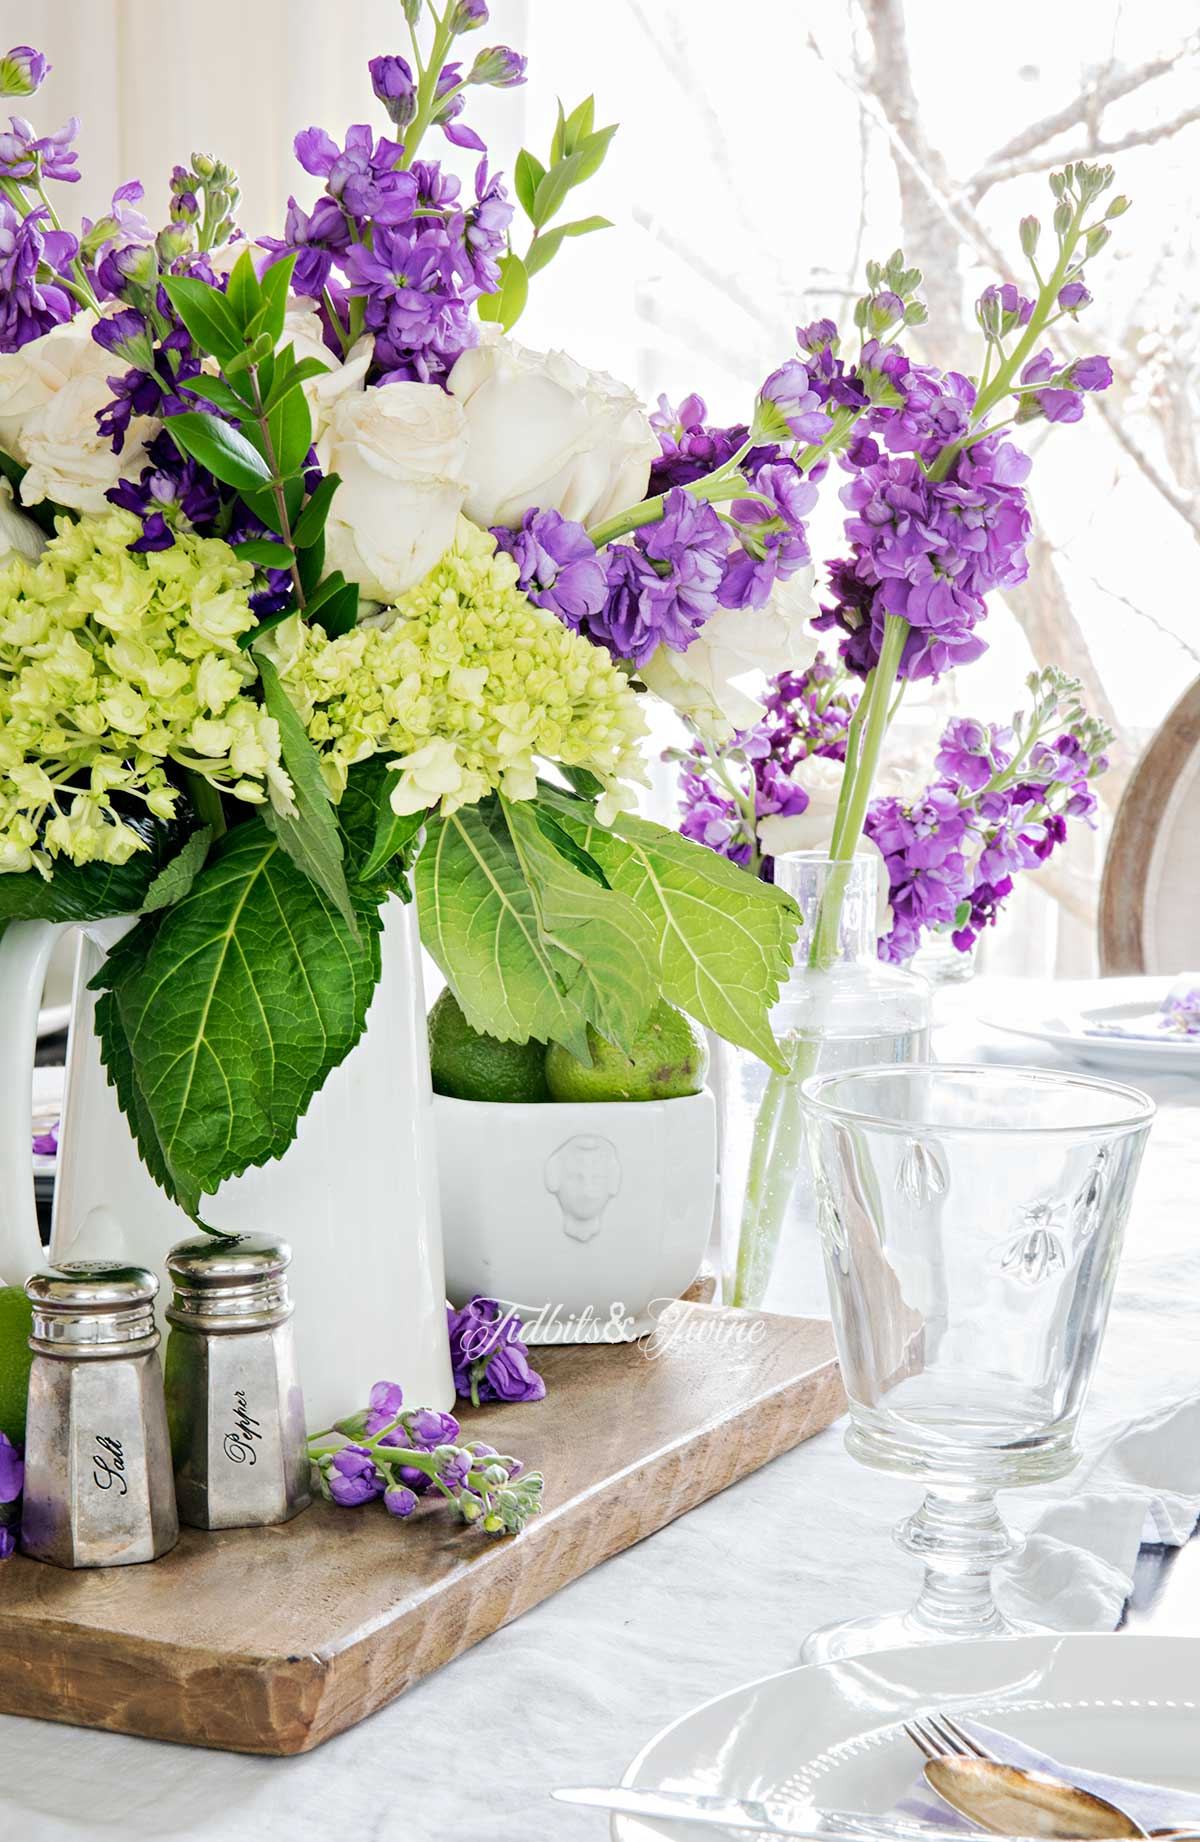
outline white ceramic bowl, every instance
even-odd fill
[[[528,1104],[475,1102],[434,1095],[448,1296],[457,1305],[476,1293],[497,1298],[523,1318],[529,1342],[545,1343],[630,1339],[652,1327],[655,1302],[679,1296],[696,1275],[711,1233],[716,1172],[716,1114],[713,1096],[706,1090],[698,1095],[664,1101]]]

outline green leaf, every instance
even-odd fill
[[[316,597],[307,604],[306,616],[322,627],[332,639],[354,630],[358,615],[359,588],[356,583],[339,582],[326,594],[327,587],[334,580],[332,575],[318,589]],[[341,572],[332,572],[336,577]]]
[[[234,552],[240,559],[265,567],[276,568],[289,568],[294,560],[294,553],[288,546],[268,538],[254,538],[232,545]]]
[[[399,820],[391,811],[389,797],[395,778],[384,758],[378,754],[350,768],[336,815],[343,838],[347,875],[353,890],[378,901],[388,889],[398,894],[407,902],[413,898],[409,875],[423,841],[423,828],[428,815],[424,811]],[[372,860],[378,838],[390,830],[389,821],[395,820],[395,828],[388,841],[393,849],[378,868],[372,868]]]
[[[477,312],[482,320],[499,322],[504,332],[509,331],[519,318],[527,302],[529,278],[525,264],[516,253],[511,251],[500,259],[501,285],[496,292],[480,297],[477,303]]]
[[[222,380],[202,374],[198,378],[180,383],[177,388],[186,396],[200,398],[240,420],[253,411],[253,405],[244,399]]]
[[[325,560],[325,539],[322,533],[299,553],[297,566],[302,592],[306,600],[310,598],[320,582]]]
[[[160,872],[178,850],[183,831],[179,825],[163,821],[130,820],[132,827],[144,839],[147,848],[137,852],[123,865],[96,863],[78,866],[61,857],[53,859],[53,871],[48,881],[35,870],[0,875],[0,926],[12,919],[41,919],[65,922],[85,921],[139,913]]]
[[[575,150],[553,163],[536,188],[531,221],[539,229],[550,220],[562,206],[570,190],[592,176],[602,162],[617,125],[613,124],[585,137]]]
[[[574,153],[582,141],[592,134],[594,125],[594,96],[589,96],[570,113],[564,125],[563,142],[563,150],[567,155]]]
[[[521,149],[517,156],[514,168],[514,187],[518,200],[527,216],[532,216],[534,195],[537,185],[544,176],[546,170],[539,160],[526,149]]]
[[[578,236],[612,226],[611,221],[601,216],[593,216],[588,218],[557,226],[534,238],[526,255],[526,266],[531,276],[545,267],[557,252],[564,238]]]
[[[262,291],[255,272],[249,243],[246,243],[229,273],[225,294],[226,300],[236,317],[243,336],[262,305]]]
[[[597,171],[605,158],[610,143],[618,128],[618,124],[614,123],[586,135],[573,149],[570,157],[580,162],[573,183],[577,185],[583,183]]]
[[[533,805],[539,827],[558,853],[569,860],[582,874],[590,877],[606,889],[611,887],[602,868],[570,835],[540,800]]]
[[[212,827],[205,825],[192,834],[175,857],[171,859],[151,882],[141,904],[141,913],[150,913],[170,906],[185,896],[204,863],[213,834]]]
[[[102,1055],[148,1167],[191,1213],[225,1179],[281,1155],[295,1136],[296,1122],[325,1078],[359,1039],[378,972],[378,915],[366,909],[359,939],[256,816],[222,838],[185,898],[167,911],[139,922],[97,975],[96,986],[112,995],[96,1009]]]
[[[560,97],[557,101],[557,110],[556,123],[551,142],[550,161],[552,167],[563,157],[564,147],[565,117]]]
[[[173,306],[202,352],[214,357],[224,366],[243,350],[242,330],[232,306],[220,290],[194,277],[163,276],[161,284]]]
[[[268,805],[262,808],[262,819],[303,873],[323,891],[354,934],[358,929],[344,873],[342,842],[333,810],[332,797],[326,784],[316,752],[271,660],[256,653],[254,657],[260,673],[266,709],[279,726],[282,762],[292,781],[296,815],[283,816]]]
[[[183,451],[197,460],[219,480],[239,491],[252,491],[271,479],[270,469],[248,440],[233,426],[206,412],[188,411],[168,419],[169,431]]]
[[[577,1000],[567,995],[567,982],[578,974],[575,963],[543,940],[532,895],[503,818],[493,800],[429,819],[427,841],[418,859],[415,877],[422,942],[444,973],[472,1027],[508,1041],[558,1041],[582,1059],[587,1059],[586,1017]]]
[[[260,331],[266,332],[276,345],[282,332],[291,280],[296,258],[294,253],[274,263],[264,271],[260,285],[261,293],[260,323],[252,329],[256,334]]]
[[[377,810],[376,828],[370,852],[358,873],[364,881],[371,881],[415,840],[425,825],[428,814],[423,810],[403,815],[395,814],[390,805],[391,775],[381,787],[381,798]]]
[[[752,1052],[781,1074],[789,1068],[769,1028],[769,1012],[790,969],[800,919],[793,900],[772,885],[762,883],[704,846],[695,844],[664,828],[630,815],[621,815],[609,831],[569,797],[545,792],[542,796],[576,840],[602,866],[613,888],[627,895],[653,923],[663,996],[720,1036]]]
[[[303,466],[312,443],[312,422],[308,402],[301,390],[296,390],[276,400],[266,416],[277,470],[281,479],[296,474]]]
[[[292,359],[284,364],[284,354],[278,354],[276,362],[275,377],[265,399],[268,407],[272,407],[288,394],[314,377],[328,374],[331,367],[318,359],[309,357],[299,361]],[[289,346],[286,352],[291,353],[293,348]]]
[[[567,986],[600,1036],[628,1052],[634,1037],[658,998],[655,931],[649,918],[625,894],[599,884],[558,853],[540,825],[533,802],[509,802],[499,801],[533,902],[543,942],[574,963],[575,971]]]
[[[308,548],[322,534],[335,491],[340,483],[340,477],[335,473],[330,473],[323,478],[309,498],[292,530],[293,541],[298,549]]]
[[[244,491],[241,495],[245,504],[270,530],[275,530],[280,522],[274,492],[270,487],[253,492]],[[303,479],[298,475],[293,475],[283,482],[283,492],[289,527],[293,526],[298,515],[304,496]]]

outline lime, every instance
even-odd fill
[[[0,1292],[0,1429],[15,1443],[24,1443],[28,1385],[32,1357],[28,1344],[32,1318],[31,1304],[22,1287],[1,1287]]]
[[[520,1044],[503,1041],[471,1028],[448,986],[434,1003],[427,1020],[432,1083],[436,1093],[473,1101],[532,1103],[548,1100],[545,1070],[545,1044],[534,1041]]]
[[[676,1098],[698,1094],[703,1088],[709,1060],[706,1038],[697,1025],[684,1013],[660,999],[633,1040],[631,1056],[599,1037],[589,1025],[590,1067],[558,1044],[552,1044],[546,1054],[546,1077],[551,1099],[560,1102],[644,1101]]]

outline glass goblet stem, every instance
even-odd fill
[[[1002,1634],[1014,1629],[996,1608],[990,1584],[993,1566],[1021,1549],[1024,1540],[1008,1529],[998,1514],[993,1491],[976,1487],[940,1486],[929,1490],[920,1508],[895,1529],[897,1544],[923,1562],[925,1571],[922,1592],[907,1618],[937,1636],[974,1638]]]

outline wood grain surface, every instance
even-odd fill
[[[17,1556],[0,1568],[0,1711],[243,1752],[290,1754],[310,1749],[390,1701],[414,1683],[594,1566],[636,1542],[829,1424],[845,1407],[828,1324],[681,1303],[673,1332],[652,1361],[644,1344],[541,1349],[536,1356],[549,1390],[543,1402],[463,1410],[464,1429],[546,1474],[545,1510],[518,1538],[487,1539],[430,1506],[399,1527],[379,1504],[348,1511],[323,1502],[278,1528],[207,1533],[185,1529],[175,1551],[154,1564],[72,1573]]]
[[[1099,957],[1104,976],[1173,973],[1194,964],[1200,951],[1200,924],[1196,921],[1200,876],[1194,853],[1200,826],[1200,684],[1197,680],[1179,698],[1139,760],[1122,797],[1106,852],[1099,906]]]

